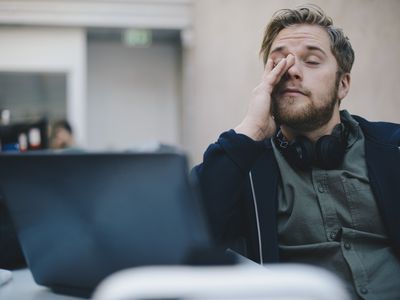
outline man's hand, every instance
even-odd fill
[[[247,113],[244,119],[235,129],[236,132],[246,135],[254,140],[259,141],[272,136],[276,130],[276,124],[271,113],[271,94],[273,89],[280,80],[286,71],[295,63],[294,55],[290,54],[278,62],[276,66],[271,58],[267,60],[261,82],[253,91],[253,97],[250,102]]]

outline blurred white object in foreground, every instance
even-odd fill
[[[11,281],[12,277],[12,273],[8,270],[0,269],[0,288],[3,284],[4,285],[10,281]]]
[[[340,280],[332,274],[322,269],[310,266],[291,264],[276,264],[263,267],[252,265],[194,267],[180,266],[141,267],[124,270],[111,275],[102,282],[95,291],[92,299],[99,300],[166,299],[176,298],[181,299],[228,299],[232,300],[247,299],[304,300],[350,300],[344,286]]]

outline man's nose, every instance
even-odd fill
[[[287,72],[286,72],[288,77],[298,79],[302,79],[302,67],[299,60],[295,55],[293,59],[294,61],[293,65],[288,68]]]

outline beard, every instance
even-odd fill
[[[312,93],[307,89],[301,87],[300,90],[304,95],[300,97],[307,97],[309,101],[300,107],[296,107],[296,101],[306,101],[295,99],[298,97],[281,95],[283,91],[287,86],[288,79],[283,78],[274,89],[272,94],[271,109],[277,126],[283,125],[301,132],[308,132],[316,129],[328,123],[332,117],[335,107],[338,102],[338,97],[337,99],[340,77],[337,73],[335,84],[328,89],[326,94],[316,99],[314,98]]]

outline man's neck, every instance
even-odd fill
[[[301,135],[306,137],[311,141],[314,143],[321,137],[325,135],[330,135],[332,132],[334,127],[341,122],[339,110],[335,110],[333,114],[331,119],[325,124],[314,130],[308,131],[299,131],[281,124],[281,129],[282,133],[286,139],[290,141],[292,140],[297,136]]]

